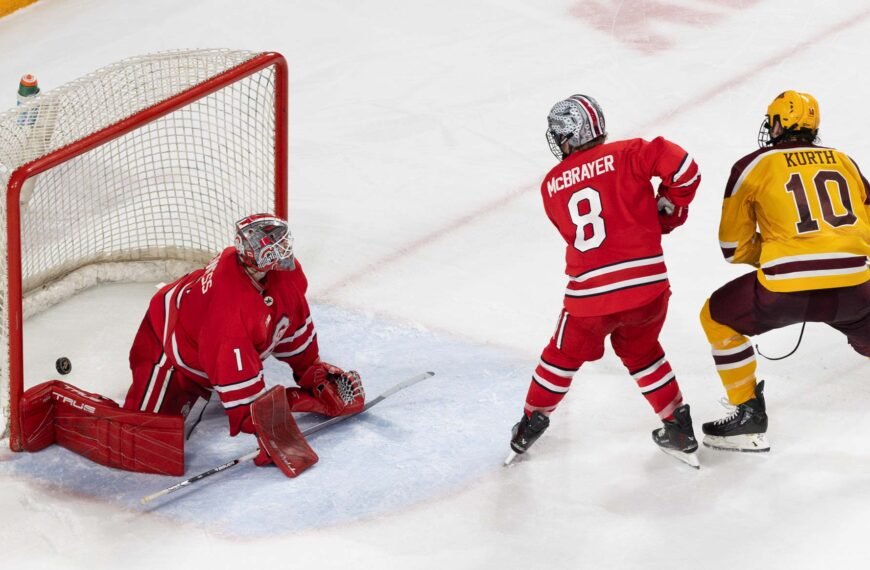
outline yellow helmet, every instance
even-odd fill
[[[811,134],[814,138],[818,130],[820,122],[820,115],[818,101],[810,94],[789,90],[778,95],[768,106],[764,130],[770,131],[778,120],[781,125],[785,134],[797,132]],[[768,144],[776,141],[764,141]]]

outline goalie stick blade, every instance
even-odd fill
[[[665,453],[673,457],[695,469],[700,469],[700,464],[697,456],[697,452],[687,453],[675,450],[664,448],[659,448]]]
[[[400,382],[388,389],[377,397],[366,403],[363,409],[359,413],[348,416],[338,416],[316,424],[302,431],[302,435],[306,436],[317,432],[325,428],[360,414],[366,411],[396,393],[435,375],[435,372],[427,371]],[[155,499],[162,497],[199,481],[210,476],[226,470],[247,461],[252,460],[259,455],[259,448],[254,451],[196,475],[190,478],[140,499],[140,503],[144,505],[149,503]]]

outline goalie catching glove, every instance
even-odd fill
[[[333,365],[318,360],[307,369],[298,383],[300,388],[286,388],[287,398],[293,412],[313,412],[322,414],[330,417],[355,414],[363,410],[365,402],[365,394],[359,374],[355,371],[345,371]]]

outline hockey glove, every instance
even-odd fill
[[[357,413],[363,409],[365,402],[365,395],[359,374],[355,371],[346,372],[336,366],[318,361],[307,369],[299,382],[300,388],[287,388],[287,398],[293,411],[305,411],[314,412],[329,416],[351,415]]]
[[[678,206],[674,204],[668,196],[664,194],[660,194],[657,198],[658,218],[662,234],[668,234],[676,228],[684,224],[688,215],[688,206]]]

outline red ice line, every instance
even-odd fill
[[[327,298],[346,286],[362,278],[402,259],[416,252],[449,234],[473,223],[482,217],[504,209],[530,188],[534,189],[538,186],[533,183],[515,189],[508,194],[491,201],[439,228],[433,230],[411,242],[352,272],[337,282],[330,285],[319,291],[318,298]],[[678,114],[707,103],[711,99],[746,82],[751,78],[787,59],[803,53],[803,49],[812,46],[859,24],[870,16],[870,7],[837,23],[820,33],[794,46],[789,47],[735,77],[726,80],[652,119],[638,128],[643,131],[666,121]]]
[[[520,196],[527,190],[528,186],[521,186],[504,196],[485,204],[439,228],[435,229],[392,252],[383,256],[377,260],[368,264],[345,276],[340,281],[326,287],[318,293],[318,297],[325,298],[347,285],[351,284],[362,277],[397,261],[420,250],[437,240],[451,233],[476,221],[481,217],[500,209]]]
[[[673,43],[669,37],[657,34],[651,29],[649,23],[658,20],[674,23],[685,23],[690,22],[697,26],[702,25],[712,25],[725,18],[727,14],[707,11],[703,8],[681,6],[669,3],[644,0],[624,0],[618,3],[595,0],[584,0],[577,3],[569,12],[590,26],[615,38],[618,42],[647,53],[660,52],[672,47]],[[712,0],[712,2],[721,4],[722,0]]]
[[[658,116],[640,127],[643,130],[667,121],[678,113],[697,107],[720,95],[728,90],[745,83],[751,78],[764,71],[781,63],[785,60],[802,53],[804,49],[825,40],[862,22],[870,15],[870,7],[855,15],[835,24],[819,34],[794,46],[790,46],[777,54],[736,76],[724,81],[681,104],[677,107]]]

